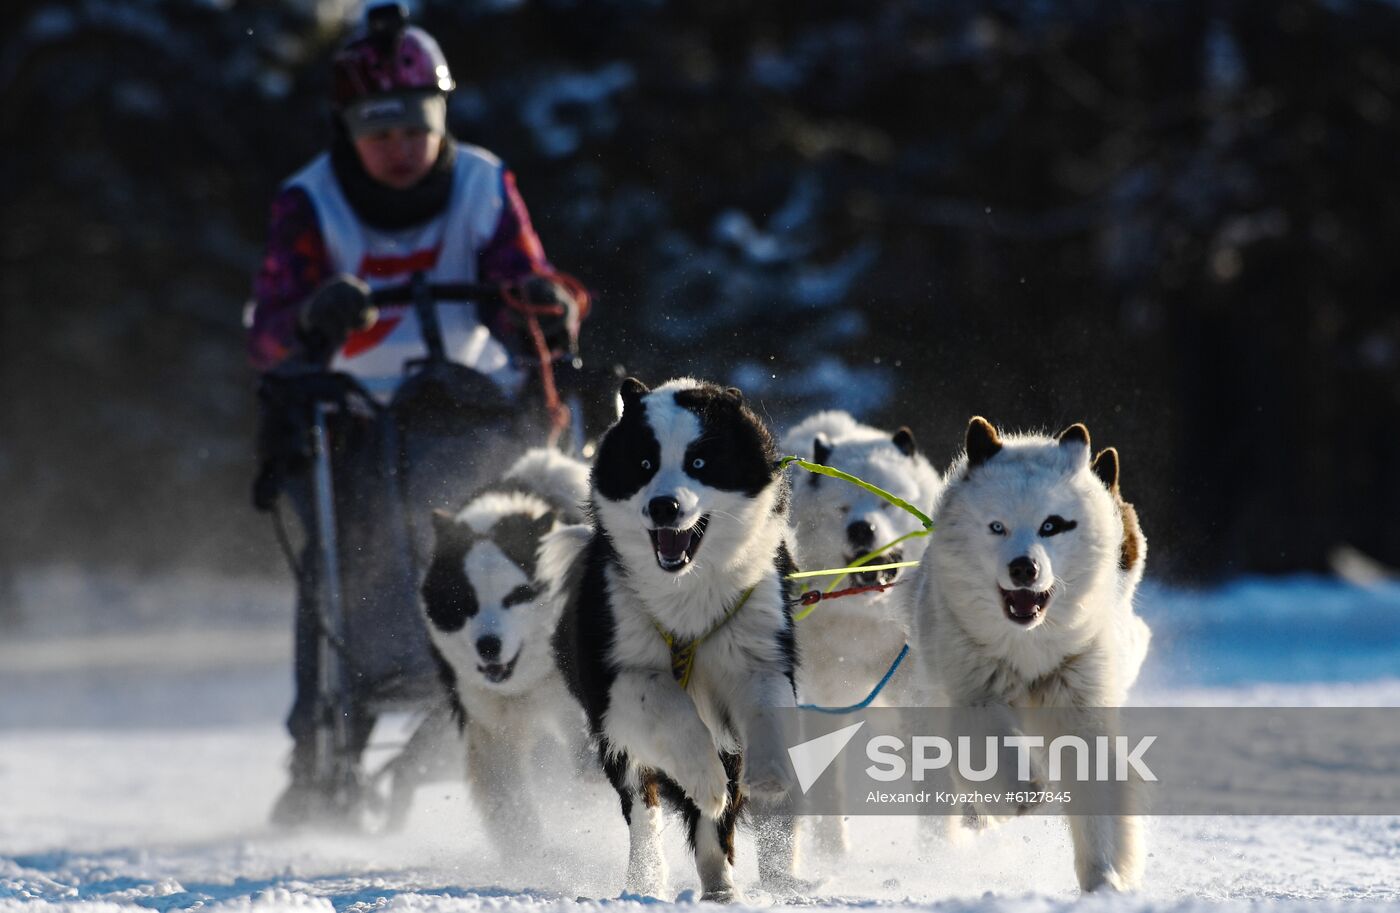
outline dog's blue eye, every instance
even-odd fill
[[[650,460],[644,459],[641,462],[641,467],[645,470],[649,470],[652,468],[652,464]]]
[[[692,468],[697,470],[702,469],[705,465],[705,460],[702,458],[695,458],[692,462]]]
[[[994,521],[989,524],[989,528],[992,533],[996,535],[1005,535],[1006,529],[1003,523],[999,521]]]

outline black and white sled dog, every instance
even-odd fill
[[[587,727],[556,666],[552,641],[565,601],[561,585],[570,558],[567,534],[588,528],[567,526],[583,521],[589,467],[558,452],[542,448],[528,451],[494,484],[479,492],[458,513],[434,513],[435,544],[421,592],[431,643],[465,740],[468,784],[496,844],[503,849],[537,847],[543,832],[532,797],[534,748],[545,738],[554,738],[566,746],[570,758],[582,758],[586,750]],[[553,529],[558,535],[541,544]]]
[[[660,896],[666,891],[666,873],[659,842],[660,802],[665,799],[683,812],[705,899],[734,900],[733,862],[736,821],[745,803],[779,799],[790,789],[790,772],[772,710],[794,706],[797,661],[786,576],[793,568],[786,544],[788,491],[772,435],[735,389],[679,378],[652,390],[630,377],[621,386],[622,415],[600,441],[592,474],[591,505],[594,523],[557,643],[560,663],[588,716],[607,775],[618,792],[631,835],[626,891]],[[791,864],[761,852],[760,870]]]
[[[913,606],[916,671],[932,705],[982,709],[1002,735],[1041,735],[1049,745],[1057,719],[1108,729],[1134,675],[1131,646],[1124,643],[1135,627],[1124,621],[1124,602],[1140,578],[1142,551],[1128,569],[1122,568],[1127,532],[1136,526],[1114,495],[1116,454],[1098,465],[1105,479],[1093,471],[1088,430],[1073,424],[1056,438],[1036,435],[1001,435],[985,419],[973,418],[966,433],[966,450],[946,473],[946,488],[934,512],[935,532],[918,570]],[[1140,881],[1143,859],[1140,819],[1128,813],[1069,816],[1076,874],[1082,890],[1134,888]],[[989,786],[1036,789],[1013,781],[977,784],[980,792],[991,793]],[[1129,783],[1112,787],[1126,809],[1133,790]],[[1002,806],[978,806],[978,815],[1003,814]],[[1001,776],[1011,776],[1016,764],[1000,764]],[[1062,708],[1052,715],[1036,712],[1036,708]]]
[[[908,638],[907,622],[890,590],[822,604],[798,626],[798,645],[804,660],[798,683],[802,700],[829,706],[844,706],[863,699],[888,668]],[[907,534],[923,529],[917,518],[888,501],[848,483],[813,473],[795,477],[792,495],[793,552],[797,565],[804,570],[844,567]],[[812,461],[846,471],[928,512],[942,488],[942,478],[918,449],[913,434],[905,427],[891,433],[860,423],[843,411],[823,411],[808,417],[783,436],[784,452],[808,456]],[[881,564],[920,560],[929,540],[926,536],[907,539],[867,563]],[[901,568],[853,574],[841,586],[894,583],[901,575]],[[900,691],[894,680],[880,697],[886,703]],[[818,578],[816,586],[826,586],[831,578]]]

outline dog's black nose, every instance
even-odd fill
[[[485,662],[495,662],[499,657],[501,653],[501,642],[498,636],[492,635],[487,635],[478,639],[476,646],[478,652]]]
[[[1009,563],[1009,574],[1012,581],[1017,587],[1029,587],[1036,581],[1039,571],[1037,563],[1025,555],[1016,558]]]
[[[853,546],[864,549],[868,549],[874,546],[875,540],[875,531],[873,526],[870,522],[862,520],[849,524],[846,529],[848,539]]]
[[[658,527],[674,527],[680,512],[680,504],[674,497],[662,496],[650,500],[647,507],[647,513],[652,522]]]

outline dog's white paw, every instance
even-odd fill
[[[692,759],[691,763],[684,765],[684,769],[671,771],[672,776],[698,808],[704,817],[713,820],[721,818],[729,802],[729,775],[716,752],[711,751]]]
[[[1134,885],[1111,866],[1093,867],[1080,873],[1080,885],[1083,893],[1118,893],[1134,890]]]
[[[792,791],[794,785],[789,767],[779,758],[767,753],[749,756],[745,777],[748,793],[756,801],[763,804],[777,804],[784,800]]]

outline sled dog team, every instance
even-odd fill
[[[435,548],[421,591],[432,645],[465,736],[470,792],[502,848],[533,846],[544,831],[529,801],[533,744],[551,734],[586,756],[590,745],[618,795],[630,838],[625,891],[663,897],[668,880],[659,837],[663,804],[681,812],[705,899],[734,900],[735,828],[747,805],[778,802],[794,787],[774,713],[799,703],[846,704],[864,697],[906,642],[913,653],[882,695],[884,703],[989,707],[1010,734],[1020,731],[1019,709],[1037,707],[1111,708],[1121,704],[1146,654],[1150,632],[1131,608],[1147,549],[1135,512],[1120,492],[1118,454],[1111,448],[1094,455],[1086,427],[1075,424],[1056,436],[1003,434],[980,417],[970,421],[963,451],[942,476],[931,466],[907,429],[883,433],[838,412],[820,412],[791,429],[780,444],[736,389],[680,378],[653,389],[630,377],[620,386],[621,415],[600,441],[591,467],[551,450],[531,450],[455,515],[437,514]],[[1070,816],[1076,872],[1081,889],[1132,889],[1140,880],[1143,856],[1138,818],[1126,815]],[[919,560],[918,567],[857,572],[843,586],[896,583],[900,586],[827,603],[795,624],[801,586],[787,576],[797,569],[843,568],[881,549],[875,565]],[[793,819],[772,815],[757,829],[761,880],[776,892],[796,888]],[[783,468],[785,453],[844,470],[914,504],[935,520],[928,537],[915,517],[844,481]],[[839,853],[846,839],[839,818],[813,820],[818,842]]]

